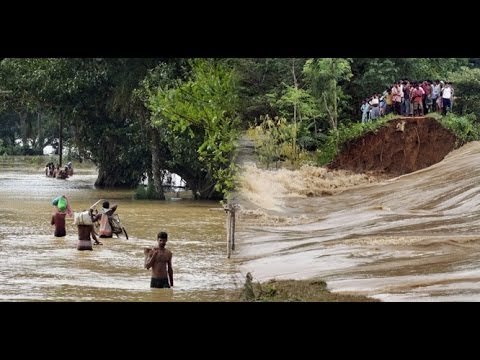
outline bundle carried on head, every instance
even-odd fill
[[[66,198],[63,196],[59,196],[54,199],[53,199],[51,203],[52,205],[57,207],[60,212],[64,212],[66,211],[68,206],[68,202]]]
[[[78,212],[74,212],[74,225],[91,225],[93,224],[91,210],[84,210],[86,211]]]
[[[68,203],[66,199],[62,197],[62,198],[59,199],[57,206],[59,210],[59,211],[64,212],[66,211]]]

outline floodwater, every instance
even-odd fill
[[[251,164],[245,164],[241,182],[243,189],[241,204],[243,208],[237,221],[237,249],[235,254],[242,275],[251,272],[255,281],[265,281],[269,279],[297,279],[320,278],[326,280],[330,291],[365,295],[386,301],[480,301],[480,142],[472,142],[450,153],[443,161],[428,168],[389,180],[375,181],[365,175],[349,175],[344,172],[327,172],[323,169],[307,167],[295,172],[287,170],[271,171],[258,169]]]
[[[134,200],[132,190],[103,190],[94,188],[96,173],[94,169],[77,170],[73,176],[65,181],[45,177],[43,168],[35,168],[24,163],[0,160],[0,301],[142,301],[146,302],[163,301],[217,301],[232,300],[225,293],[237,287],[234,263],[226,257],[226,215],[218,202],[170,201],[154,201]],[[60,194],[67,194],[75,211],[82,211],[100,199],[105,199],[118,204],[117,212],[129,236],[128,240],[124,237],[100,240],[104,245],[94,247],[93,251],[76,251],[77,231],[72,218],[67,218],[67,237],[55,238],[50,221],[53,208],[50,204],[51,200]],[[173,252],[174,285],[173,289],[150,289],[150,271],[143,268],[143,248],[157,245],[156,235],[161,229],[169,233],[167,247]]]

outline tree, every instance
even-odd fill
[[[349,59],[335,58],[324,58],[322,59],[309,59],[305,64],[304,73],[313,95],[317,98],[325,112],[328,114],[328,119],[333,130],[336,131],[338,126],[339,106],[346,97],[342,87],[344,83],[349,81],[352,75]]]
[[[175,85],[160,86],[156,92],[147,100],[147,106],[152,113],[151,121],[154,127],[161,130],[169,138],[168,145],[171,155],[172,162],[171,166],[183,178],[198,197],[204,199],[220,199],[233,188],[234,162],[233,164],[234,141],[237,137],[237,131],[238,119],[236,113],[238,101],[235,72],[222,60],[196,59],[190,61],[191,73],[185,81],[178,80]],[[189,148],[195,150],[195,155],[190,152]],[[199,171],[190,173],[194,168]],[[178,145],[183,145],[179,150]]]
[[[454,101],[454,111],[461,115],[465,115],[469,113],[475,114],[478,120],[480,117],[480,68],[475,68],[471,69],[466,67],[461,67],[458,71],[450,73],[449,78],[453,83],[454,93],[455,98]]]
[[[249,124],[258,122],[261,116],[269,115],[270,117],[280,116],[280,109],[276,106],[276,102],[282,95],[285,89],[285,84],[292,84],[292,67],[297,75],[297,84],[298,88],[303,88],[304,82],[301,75],[305,60],[301,58],[239,58],[229,60],[238,75],[239,115],[243,128],[247,128]]]

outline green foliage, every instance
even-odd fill
[[[238,119],[236,115],[236,109],[238,105],[237,86],[237,80],[233,71],[222,61],[203,59],[195,59],[190,62],[192,70],[191,74],[186,81],[177,81],[175,85],[167,84],[159,87],[157,92],[148,98],[147,105],[152,114],[151,121],[153,126],[168,134],[172,138],[190,139],[191,144],[197,153],[195,158],[186,159],[187,163],[197,162],[199,166],[193,165],[212,179],[211,190],[204,189],[203,192],[216,191],[225,194],[233,189],[233,180],[235,168],[232,164],[234,149],[234,142],[238,136]]]
[[[145,161],[149,160],[148,146],[145,149],[145,132],[140,121],[136,117],[139,102],[131,96],[133,90],[145,75],[148,68],[155,64],[156,59],[46,59],[3,59],[0,65],[0,78],[6,89],[11,90],[11,96],[7,97],[4,107],[23,116],[25,112],[41,113],[39,129],[35,128],[42,137],[38,141],[38,148],[42,147],[59,135],[60,121],[63,122],[63,140],[78,148],[80,153],[91,158],[99,166],[99,177],[95,185],[112,187],[119,186],[131,187],[136,185],[146,167]],[[29,124],[22,126],[22,138],[28,135]],[[30,123],[37,124],[36,115]]]
[[[328,84],[333,80],[339,82],[350,79],[352,75],[350,63],[351,59],[333,58],[323,58],[319,59],[310,59],[306,61],[303,71],[308,77],[310,83],[317,89],[317,93],[323,91],[323,86]]]
[[[386,87],[391,85],[399,79],[399,68],[393,59],[383,59],[373,58],[371,59],[354,59],[352,63],[352,71],[353,75],[351,91],[356,93],[354,94],[360,98],[358,100],[363,99],[376,93],[382,92]]]
[[[296,107],[296,116],[301,120],[305,120],[317,118],[323,115],[322,110],[318,108],[318,103],[312,95],[304,89],[296,88],[295,86],[285,85],[285,89],[280,94],[279,99],[275,98],[275,94],[267,94],[270,98],[270,104],[278,109],[278,111],[283,117],[292,119],[294,115],[294,107]]]
[[[255,124],[260,123],[261,128],[258,129],[260,138],[268,137],[267,144],[261,144],[262,149],[260,151],[261,161],[268,167],[272,161],[278,166],[278,162],[282,156],[290,160],[292,165],[298,163],[300,156],[301,146],[306,145],[312,147],[316,146],[316,139],[309,130],[309,126],[313,124],[316,133],[316,124],[317,118],[321,116],[321,111],[318,107],[318,102],[313,98],[311,94],[301,87],[302,82],[299,78],[301,72],[297,65],[297,59],[287,59],[282,65],[290,67],[290,74],[285,74],[284,81],[271,92],[265,95],[268,100],[271,107],[275,111],[270,111],[266,117],[260,114],[260,119],[255,119]],[[272,114],[278,113],[282,116],[273,116],[284,139],[276,139],[274,128],[270,126],[269,119],[272,118]],[[272,149],[272,142],[277,144],[278,148]],[[272,138],[264,133],[270,133],[275,136]],[[300,147],[297,142],[301,138],[302,140]],[[285,124],[280,125],[281,121]]]
[[[260,124],[256,126],[252,125],[247,134],[253,139],[260,163],[268,169],[272,163],[275,163],[275,167],[278,167],[278,163],[284,155],[283,153],[281,144],[289,141],[290,135],[287,122],[285,118],[277,118],[271,119],[267,114],[265,117],[261,116],[260,119]]]
[[[461,115],[469,113],[474,113],[479,119],[480,115],[480,68],[475,68],[471,69],[466,67],[462,67],[457,71],[450,73],[449,80],[453,82],[454,94],[453,111]]]
[[[306,151],[302,150],[298,142],[293,141],[296,135],[295,124],[288,123],[286,119],[277,117],[272,119],[267,115],[260,117],[261,121],[258,126],[251,125],[247,132],[248,136],[254,141],[256,152],[258,156],[260,164],[268,168],[274,163],[277,169],[281,161],[289,161],[290,164],[296,167],[302,163],[309,160]]]
[[[149,182],[147,186],[146,187],[142,184],[138,185],[136,189],[134,197],[136,198],[134,199],[157,199],[158,197],[156,192],[154,186],[153,182]]]
[[[251,123],[262,126],[265,119],[260,114],[268,114],[270,119],[283,119],[275,135],[273,128],[263,130],[263,161],[267,166],[284,159],[297,163],[301,162],[305,150],[314,150],[321,146],[318,153],[321,164],[331,160],[343,142],[363,131],[372,131],[382,122],[376,121],[363,127],[349,126],[350,119],[358,119],[360,100],[402,78],[419,80],[436,78],[454,82],[455,95],[453,111],[463,116],[455,120],[443,120],[463,142],[478,138],[476,119],[480,114],[480,72],[478,59],[442,58],[412,59],[408,58],[304,59],[140,59],[97,59],[25,58],[0,60],[1,99],[0,104],[0,152],[15,154],[38,152],[59,135],[59,124],[62,119],[64,141],[78,149],[79,154],[92,159],[99,167],[98,186],[136,186],[143,173],[153,170],[153,143],[159,151],[159,163],[186,178],[203,197],[224,195],[233,188],[234,160],[234,143],[239,128]],[[19,138],[32,144],[32,149],[17,147],[14,141]],[[159,137],[153,142],[152,125]]]
[[[444,127],[454,133],[458,140],[457,147],[471,141],[476,141],[480,140],[480,124],[476,122],[477,117],[473,114],[469,114],[464,116],[457,116],[451,113],[447,114],[449,115],[443,117],[439,117],[438,120]]]
[[[353,75],[351,70],[350,59],[334,58],[324,58],[322,59],[311,59],[306,61],[303,72],[309,85],[312,95],[317,98],[318,104],[318,108],[328,115],[328,119],[332,128],[336,129],[338,125],[339,114],[348,106],[349,95],[345,94],[343,87],[345,83],[349,82]]]
[[[328,164],[336,157],[344,144],[352,140],[360,137],[370,132],[376,133],[381,128],[387,125],[395,116],[389,115],[364,124],[360,123],[351,123],[350,125],[340,124],[338,131],[332,129],[330,132],[327,140],[322,147],[317,150],[317,163],[321,166]]]
[[[239,78],[238,88],[239,92],[239,115],[244,129],[248,127],[250,123],[255,123],[260,120],[260,116],[268,114],[273,118],[277,116],[291,117],[285,113],[286,108],[279,108],[280,104],[275,102],[281,98],[285,91],[286,84],[293,84],[292,77],[292,66],[296,73],[300,75],[306,59],[294,58],[258,58],[254,59],[246,58],[242,58],[229,60],[234,66]],[[303,88],[304,83],[302,78],[299,76],[298,81],[299,88]]]
[[[8,149],[4,146],[4,142],[1,138],[0,140],[0,155],[8,155],[7,150]]]

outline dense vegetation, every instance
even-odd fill
[[[311,59],[294,58],[274,59],[187,59],[163,58],[19,59],[6,58],[0,61],[0,154],[18,155],[41,154],[45,145],[66,146],[72,151],[68,158],[81,160],[90,158],[98,167],[97,187],[135,187],[146,173],[151,180],[150,197],[164,199],[162,183],[168,171],[179,174],[199,199],[221,199],[233,189],[235,144],[239,131],[248,129],[258,142],[260,155],[268,167],[286,158],[295,166],[307,160],[322,164],[332,158],[343,141],[382,124],[386,120],[360,125],[360,108],[361,100],[400,79],[441,79],[453,82],[456,96],[454,112],[458,117],[448,116],[440,120],[464,141],[479,139],[477,119],[480,114],[480,71],[478,59],[442,58],[411,59],[407,58],[333,58]]]

